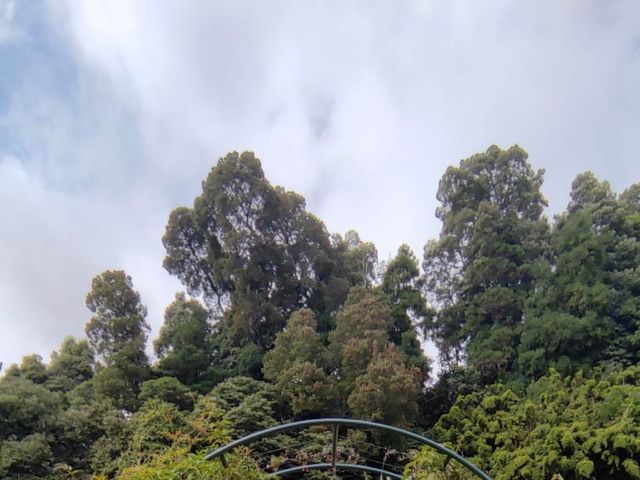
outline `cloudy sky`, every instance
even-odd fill
[[[33,351],[47,357],[67,334],[81,335],[89,314],[83,302],[93,276],[106,268],[122,268],[129,272],[149,309],[149,320],[156,332],[164,309],[181,285],[162,269],[163,248],[160,241],[169,212],[178,205],[190,205],[215,160],[230,150],[253,150],[260,157],[269,180],[305,195],[309,209],[321,217],[331,231],[358,230],[363,238],[375,242],[384,260],[406,241],[421,255],[422,246],[440,230],[434,215],[436,186],[446,167],[495,143],[504,147],[518,142],[529,152],[533,167],[546,169],[544,189],[551,215],[565,208],[572,179],[581,171],[592,170],[619,191],[640,180],[640,4],[637,0],[461,1],[235,1],[231,2],[0,0],[0,360],[8,364]]]

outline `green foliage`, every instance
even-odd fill
[[[434,429],[434,436],[489,472],[497,480],[546,480],[556,473],[567,479],[593,478],[622,479],[638,478],[637,463],[640,453],[640,370],[635,367],[624,371],[587,379],[580,374],[563,379],[555,370],[532,385],[525,396],[518,396],[502,385],[489,386],[486,391],[460,397],[453,408],[439,420]]]
[[[147,311],[127,274],[110,269],[95,277],[85,303],[93,314],[86,326],[87,340],[66,337],[47,366],[36,353],[7,368],[0,380],[0,479],[257,479],[279,467],[332,460],[331,431],[320,427],[262,440],[227,457],[229,468],[204,460],[204,452],[252,432],[295,419],[328,416],[360,417],[424,431],[488,470],[496,480],[640,479],[640,250],[640,183],[618,194],[588,171],[574,179],[567,211],[557,216],[551,228],[543,215],[542,173],[529,166],[526,152],[517,146],[504,150],[494,146],[447,169],[439,185],[437,217],[443,222],[440,236],[426,245],[422,277],[416,258],[406,245],[381,269],[374,244],[362,241],[355,231],[330,236],[321,221],[306,211],[304,197],[270,184],[252,153],[229,153],[213,167],[192,207],[172,211],[163,240],[167,253],[164,266],[207,306],[179,292],[167,309],[154,348],[158,360],[152,367],[146,354]],[[379,432],[341,429],[337,457],[343,461],[406,465],[405,474],[417,480],[472,479],[466,471],[428,448],[406,458],[407,444]],[[419,328],[440,347],[442,370],[436,382],[428,383],[430,362],[422,350]],[[310,478],[330,478],[330,473],[312,472]]]
[[[231,440],[231,431],[229,422],[224,419],[224,411],[220,408],[215,400],[212,396],[200,397],[193,410],[186,418],[187,427],[182,437],[179,437],[181,444],[186,444],[190,452],[198,452],[219,447],[227,443]]]
[[[142,383],[139,397],[140,401],[144,402],[151,399],[161,400],[177,406],[179,408],[187,410],[192,408],[195,400],[195,394],[189,390],[189,388],[182,384],[177,378],[167,376],[156,379],[148,380]]]
[[[633,198],[633,194],[622,194],[618,200],[607,182],[600,182],[591,172],[579,175],[573,182],[570,202],[566,213],[558,217],[552,236],[551,253],[553,271],[539,289],[523,327],[518,362],[520,371],[531,378],[535,378],[551,367],[568,374],[604,363],[617,367],[631,365],[638,361],[636,337],[640,323],[640,301],[638,297],[640,281],[640,238],[634,227],[634,210],[624,199]]]
[[[184,293],[177,293],[174,302],[168,306],[165,312],[165,320],[158,337],[154,342],[154,349],[159,358],[157,367],[164,375],[177,378],[181,383],[193,387],[202,392],[209,390],[213,383],[211,367],[214,359],[214,353],[213,334],[207,310],[196,300],[187,300]]]
[[[92,288],[86,299],[87,306],[94,314],[86,325],[86,331],[92,351],[100,366],[95,376],[93,384],[98,396],[114,400],[118,406],[133,411],[137,405],[137,395],[141,383],[148,376],[149,364],[145,349],[146,338],[149,327],[146,321],[146,307],[141,304],[139,294],[133,288],[131,279],[125,272],[107,270],[93,279]]]
[[[305,309],[294,312],[288,321],[285,330],[277,335],[274,348],[265,354],[263,371],[266,379],[272,381],[281,394],[290,401],[294,415],[321,413],[330,412],[335,396],[335,385],[333,380],[326,372],[328,352],[321,342],[320,336],[317,331],[317,322],[314,314],[311,310]]]
[[[123,369],[118,366],[110,366],[99,368],[96,373],[92,382],[96,397],[101,400],[108,400],[113,401],[116,405],[129,411],[133,411],[138,407],[137,392],[139,389],[139,381],[143,379],[139,377],[140,370],[136,364],[129,363],[125,366],[130,368]]]
[[[537,378],[549,368],[553,368],[564,374],[570,374],[580,369],[587,369],[591,368],[598,356],[602,356],[603,350],[601,343],[606,336],[602,334],[602,330],[606,330],[606,323],[593,314],[577,317],[562,312],[545,312],[542,316],[529,319],[522,330],[521,341],[519,347],[518,368],[530,378]]]
[[[167,251],[164,267],[178,277],[192,294],[201,294],[225,316],[233,347],[252,342],[263,352],[270,346],[292,312],[308,304],[319,305],[331,312],[338,304],[326,301],[331,297],[341,301],[340,295],[333,294],[321,299],[323,292],[335,290],[334,273],[336,269],[336,255],[324,225],[305,210],[305,200],[299,195],[271,185],[265,177],[259,160],[250,152],[240,154],[233,152],[220,159],[203,184],[203,193],[195,199],[193,208],[178,208],[171,213],[163,241]]]
[[[96,410],[97,420],[102,434],[91,444],[90,451],[90,461],[91,471],[96,474],[111,477],[115,475],[124,462],[124,458],[121,458],[128,449],[132,433],[131,425],[127,420],[122,411],[114,408],[107,402],[101,402]]]
[[[348,404],[356,417],[404,427],[409,427],[416,419],[418,411],[417,399],[420,392],[419,373],[418,369],[410,369],[405,366],[403,357],[395,346],[390,345],[384,350],[377,353],[367,367],[365,374],[357,378],[355,388],[348,398]]]
[[[263,371],[266,379],[275,381],[279,375],[297,363],[308,362],[318,362],[319,366],[323,364],[326,354],[317,331],[317,323],[315,315],[311,310],[305,309],[294,312],[288,321],[285,330],[277,335],[274,348],[265,355]]]
[[[150,399],[142,405],[139,411],[130,419],[130,426],[133,432],[125,457],[128,462],[134,464],[146,463],[154,454],[164,451],[175,443],[177,432],[186,425],[184,416],[175,405],[156,399]]]
[[[0,439],[21,439],[28,435],[38,432],[46,431],[52,428],[61,403],[60,396],[51,392],[41,385],[38,385],[27,379],[8,376],[0,379]]]
[[[276,424],[275,416],[278,404],[277,391],[272,385],[246,377],[235,377],[217,385],[207,397],[211,398],[220,409],[224,412],[223,417],[229,424],[231,429],[235,436],[240,436],[272,426]]]
[[[77,407],[91,404],[96,401],[95,391],[92,380],[87,380],[74,388],[65,394],[65,397],[70,407]]]
[[[437,381],[426,389],[425,394],[421,399],[419,423],[427,427],[432,427],[440,417],[452,407],[459,395],[467,395],[482,388],[482,383],[479,373],[473,367],[453,366],[448,369],[441,371]]]
[[[375,293],[360,287],[352,289],[345,303],[336,316],[336,327],[329,337],[329,350],[332,364],[336,370],[341,383],[341,391],[350,392],[353,388],[356,378],[364,373],[375,352],[384,349],[389,342],[388,332],[392,324],[391,311]]]
[[[548,225],[542,214],[546,202],[540,190],[543,171],[534,171],[527,161],[527,154],[517,145],[504,151],[493,145],[485,152],[461,161],[459,167],[449,167],[440,182],[437,197],[440,203],[435,215],[443,221],[440,239],[427,243],[423,265],[430,299],[438,308],[428,329],[440,349],[445,364],[460,362],[466,352],[469,360],[489,382],[512,367],[518,343],[518,328],[528,296],[533,290],[548,244]]]
[[[53,468],[53,472],[64,468],[78,475],[88,473],[91,469],[91,445],[104,434],[102,418],[110,407],[105,405],[93,404],[70,407],[58,413],[48,437],[56,439],[50,443],[56,462]]]
[[[51,355],[51,360],[47,367],[47,378],[46,385],[50,390],[67,392],[93,377],[93,357],[87,340],[78,340],[68,335],[63,341],[59,351],[54,351]]]
[[[41,355],[36,354],[31,354],[23,357],[19,368],[20,376],[37,384],[44,384],[47,380],[46,366],[43,364]]]
[[[229,441],[230,437],[226,422],[222,418],[222,412],[210,398],[204,397],[196,406],[193,412],[186,416],[170,404],[155,400],[148,401],[132,419],[133,433],[130,449],[125,456],[129,464],[122,467],[117,478],[125,480],[172,479],[194,480],[215,479],[255,479],[266,478],[259,471],[254,461],[249,458],[245,452],[227,455],[228,468],[224,467],[220,461],[204,461],[205,449],[215,448]]]
[[[170,451],[164,454],[156,456],[149,464],[127,468],[118,476],[119,480],[254,480],[267,479],[266,475],[260,472],[255,462],[246,455],[227,455],[228,467],[226,468],[218,461],[213,462],[205,460],[203,454],[190,455],[180,452]]]
[[[420,275],[417,261],[411,249],[406,245],[402,245],[398,250],[396,257],[390,261],[386,268],[380,290],[385,303],[391,308],[392,323],[389,333],[390,340],[400,347],[410,365],[419,369],[422,375],[421,384],[427,381],[430,370],[430,360],[424,353],[417,334],[417,328],[424,329],[427,318],[431,315],[422,292],[424,285],[424,280]]]
[[[476,477],[463,466],[454,461],[450,461],[447,456],[436,451],[430,448],[425,448],[415,453],[411,461],[406,465],[403,473],[406,478],[416,480],[474,480],[478,478]]]
[[[387,265],[381,285],[381,290],[392,311],[393,322],[390,332],[390,339],[397,345],[401,344],[403,334],[408,331],[412,331],[415,325],[423,326],[427,313],[427,307],[422,292],[424,279],[420,278],[420,273],[415,255],[407,245],[402,245],[398,250],[397,255]]]
[[[86,325],[86,332],[92,349],[98,360],[106,364],[112,364],[119,353],[133,342],[142,340],[142,347],[149,328],[145,321],[146,313],[146,307],[140,303],[140,295],[133,288],[131,278],[122,271],[107,270],[93,279],[91,291],[87,294],[86,303],[88,308],[94,314]]]
[[[48,478],[56,471],[88,472],[91,468],[92,458],[100,446],[99,439],[107,434],[107,428],[103,419],[113,411],[109,405],[78,402],[69,405],[62,393],[51,391],[24,378],[9,376],[0,379],[0,454],[2,461],[1,478]],[[122,422],[115,430],[123,430]],[[106,449],[101,449],[101,456]]]
[[[42,478],[50,470],[53,458],[49,443],[44,435],[40,433],[36,433],[27,436],[19,440],[9,440],[2,442],[2,446],[0,450],[0,474],[3,478],[28,479]]]
[[[282,396],[289,400],[293,414],[297,416],[310,416],[335,414],[340,411],[340,405],[336,405],[337,386],[335,378],[329,375],[314,363],[306,362],[296,363],[279,376],[277,385]]]

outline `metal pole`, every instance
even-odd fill
[[[333,432],[332,455],[332,462],[333,474],[337,479],[337,471],[336,467],[337,455],[337,447],[338,431],[339,427],[336,423],[333,426]]]

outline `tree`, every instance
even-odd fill
[[[345,233],[344,237],[338,234],[333,235],[333,242],[338,251],[341,252],[342,262],[342,267],[349,282],[351,287],[361,286],[365,287],[372,286],[376,280],[376,267],[378,260],[378,253],[375,245],[371,242],[366,242],[362,241],[358,233],[354,230],[350,230]]]
[[[613,255],[616,268],[609,276],[611,283],[615,289],[616,293],[614,304],[618,314],[615,319],[616,323],[616,338],[620,340],[610,348],[610,356],[615,360],[616,354],[615,348],[623,352],[624,358],[619,361],[624,365],[632,365],[640,362],[640,237],[640,183],[632,185],[619,195],[619,204],[624,220],[620,230],[620,235]]]
[[[140,464],[150,460],[152,456],[168,449],[176,441],[176,432],[185,426],[184,414],[173,404],[156,398],[147,400],[131,418],[132,433],[127,452],[123,454],[125,461],[130,465]]]
[[[124,480],[146,480],[170,478],[188,478],[194,480],[215,479],[254,479],[265,478],[258,470],[256,463],[245,454],[232,453],[225,456],[227,467],[220,462],[206,461],[203,456],[211,449],[219,447],[231,440],[227,422],[222,417],[222,411],[216,406],[210,396],[200,398],[192,413],[179,412],[173,405],[157,400],[149,400],[127,423],[126,428],[130,430],[129,439],[126,443],[126,450],[120,449],[117,438],[113,446],[118,448],[116,460],[111,463],[111,469],[102,469],[101,473]],[[101,452],[110,453],[105,447]]]
[[[92,378],[94,361],[92,353],[87,340],[77,340],[69,335],[63,341],[59,350],[52,353],[50,362],[47,367],[47,378],[46,387],[52,390],[68,392],[82,383]]]
[[[21,361],[20,365],[12,364],[6,369],[5,376],[10,377],[15,377],[24,378],[38,384],[44,384],[47,380],[47,374],[46,367],[42,361],[42,357],[38,354],[31,354],[23,357]]]
[[[311,310],[305,309],[294,312],[288,321],[285,330],[277,335],[274,348],[265,354],[263,371],[266,379],[272,381],[281,394],[290,400],[294,415],[321,413],[326,413],[335,408],[335,384],[325,370],[327,366],[327,352],[317,331],[317,322],[314,314]]]
[[[604,282],[606,253],[606,247],[593,229],[593,216],[584,209],[575,209],[567,217],[561,218],[554,230],[552,242],[552,252],[553,272],[541,286],[532,308],[523,325],[519,349],[518,368],[530,378],[536,378],[544,374],[551,366],[564,374],[571,374],[582,368],[592,368],[602,357],[613,330],[613,323],[607,312],[611,291]]]
[[[387,333],[391,327],[392,318],[390,309],[375,292],[361,287],[351,289],[346,301],[336,316],[336,327],[329,337],[331,349],[340,351],[351,338],[363,337],[369,332],[383,332],[383,337],[389,342]]]
[[[548,247],[548,224],[542,213],[546,202],[540,190],[544,171],[534,171],[527,161],[527,152],[516,146],[504,150],[492,145],[487,151],[461,161],[458,167],[449,167],[440,182],[437,197],[440,203],[435,215],[443,222],[440,238],[427,244],[423,264],[429,301],[438,308],[428,329],[441,351],[444,364],[458,363],[467,354],[469,363],[477,366],[488,381],[511,367],[516,355],[518,332],[527,299],[534,288],[539,271],[545,267],[544,255]]]
[[[154,399],[172,404],[184,410],[191,409],[194,405],[196,394],[174,377],[165,376],[156,379],[148,380],[142,383],[139,398],[143,402]]]
[[[390,332],[390,338],[396,345],[400,345],[403,332],[412,330],[415,324],[422,325],[427,314],[427,308],[425,300],[422,294],[423,283],[415,256],[408,245],[404,244],[398,250],[396,257],[389,262],[384,273],[381,288],[387,302],[392,310],[393,322]]]
[[[134,460],[119,471],[118,478],[124,480],[146,480],[182,478],[193,480],[255,480],[265,478],[259,471],[255,461],[244,452],[225,454],[226,467],[222,462],[205,460],[204,455],[213,448],[220,447],[231,440],[227,422],[222,417],[222,412],[212,401],[211,397],[202,397],[191,414],[183,415],[162,402],[156,402],[144,406],[134,420],[135,428],[129,452]]]
[[[86,325],[86,331],[92,351],[98,362],[99,367],[94,379],[94,386],[98,394],[113,399],[118,406],[131,410],[135,409],[140,385],[148,376],[149,364],[145,349],[145,345],[149,328],[146,322],[146,307],[141,303],[139,293],[134,290],[131,279],[125,272],[107,270],[93,279],[92,288],[86,299],[87,306],[94,314]]]
[[[405,367],[403,356],[395,345],[389,345],[385,350],[376,353],[367,367],[365,374],[357,378],[354,390],[349,396],[348,403],[353,413],[358,417],[408,428],[416,420],[418,412],[418,396],[421,392],[419,380],[421,376],[418,369]]]
[[[55,440],[51,436],[61,404],[60,396],[24,377],[6,376],[0,379],[0,478],[25,478],[29,475],[39,475],[44,476],[50,473],[53,462],[52,445]]]
[[[330,361],[333,372],[339,383],[342,398],[345,403],[347,397],[354,387],[356,378],[365,373],[366,369],[376,352],[384,350],[389,342],[388,332],[392,324],[391,311],[380,298],[377,294],[362,287],[352,289],[345,303],[336,316],[336,329],[329,334],[329,345]]]
[[[51,449],[54,456],[54,471],[66,471],[78,476],[88,475],[91,470],[92,445],[105,434],[103,419],[108,411],[112,411],[114,407],[103,403],[88,403],[90,404],[69,406],[57,413],[54,424],[47,434],[47,438],[51,439]]]
[[[475,368],[454,365],[449,368],[441,371],[438,376],[437,381],[427,387],[423,396],[420,398],[419,405],[420,412],[419,419],[419,424],[426,428],[431,428],[443,414],[447,413],[454,404],[459,395],[467,395],[471,393],[482,389],[481,380],[480,376]]]
[[[520,371],[533,378],[542,375],[550,366],[565,374],[571,374],[581,369],[587,370],[602,362],[624,366],[632,365],[638,361],[636,336],[640,322],[640,276],[637,271],[640,261],[640,239],[634,229],[633,199],[633,193],[626,193],[617,198],[607,182],[598,180],[592,173],[587,172],[577,176],[572,185],[571,198],[566,212],[558,216],[552,235],[551,250],[552,273],[541,283],[523,326],[518,363]]]
[[[640,453],[639,407],[640,380],[638,367],[605,375],[600,372],[590,379],[580,374],[563,378],[554,370],[529,386],[526,393],[519,395],[499,383],[482,391],[460,396],[449,412],[441,417],[433,430],[433,435],[445,444],[482,468],[497,480],[547,480],[557,473],[566,479],[601,478],[616,480],[640,478],[638,460]]]
[[[222,418],[229,422],[232,431],[237,436],[245,435],[275,425],[276,421],[278,398],[276,389],[270,384],[247,377],[234,377],[217,385],[207,397],[212,399],[215,404],[224,412]]]
[[[390,340],[395,344],[400,346],[410,365],[419,368],[425,381],[430,369],[430,360],[424,355],[417,333],[416,327],[424,328],[425,322],[429,313],[423,293],[424,281],[421,277],[416,258],[410,248],[406,245],[402,245],[398,250],[396,257],[390,261],[386,268],[380,289],[383,298],[391,309],[392,323],[389,333]]]
[[[327,354],[317,332],[317,323],[315,314],[310,309],[303,309],[293,313],[288,321],[285,329],[277,335],[274,348],[265,355],[263,371],[266,379],[277,383],[278,376],[296,364],[306,362],[316,363],[321,366],[325,364]]]
[[[94,415],[100,428],[100,435],[95,441],[91,443],[89,455],[91,470],[94,474],[101,475],[107,478],[115,478],[117,472],[123,465],[127,463],[123,456],[128,449],[131,441],[132,431],[132,425],[125,416],[125,414],[122,410],[114,408],[109,401],[100,401],[96,406]]]
[[[10,439],[3,442],[0,451],[0,473],[3,478],[27,479],[34,478],[46,478],[51,472],[53,457],[50,446],[44,434],[36,433],[27,436],[19,440]]]
[[[175,377],[182,383],[193,387],[203,392],[210,389],[214,380],[212,376],[212,365],[214,358],[213,334],[207,310],[197,301],[192,299],[187,300],[184,293],[177,293],[173,303],[168,306],[165,312],[165,320],[158,337],[154,342],[154,349],[159,358],[157,367],[163,375]]]
[[[240,347],[253,342],[261,353],[268,349],[292,312],[307,306],[325,311],[334,311],[344,298],[347,285],[335,279],[337,253],[332,246],[327,232],[321,221],[306,211],[304,199],[299,195],[271,185],[265,177],[259,160],[250,152],[240,154],[233,152],[220,159],[203,184],[203,193],[194,200],[193,208],[180,207],[171,213],[163,241],[167,252],[164,267],[181,280],[190,294],[201,295],[225,320],[232,346]]]
[[[305,361],[295,363],[279,375],[277,386],[281,395],[289,401],[294,416],[303,417],[311,417],[321,415],[334,415],[342,413],[341,405],[337,402],[336,380],[314,362]]]
[[[4,440],[9,438],[20,439],[37,432],[47,431],[55,422],[55,416],[60,406],[61,396],[50,391],[44,387],[24,378],[6,377],[0,379],[0,440]]]
[[[613,293],[611,299],[611,316],[614,322],[614,332],[613,339],[606,353],[607,361],[624,366],[634,365],[640,362],[640,184],[634,184],[621,193],[617,199],[617,214],[615,244],[608,247],[607,252],[612,264],[605,274],[606,283],[611,287]]]

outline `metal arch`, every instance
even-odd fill
[[[422,444],[429,446],[459,463],[479,478],[483,480],[493,480],[488,475],[475,465],[460,455],[439,443],[421,435],[400,428],[373,422],[360,420],[336,418],[306,420],[284,424],[253,433],[229,443],[205,455],[205,460],[221,459],[222,463],[226,466],[224,454],[235,448],[277,433],[306,427],[327,425],[336,428],[340,426],[383,430],[399,434],[417,441]],[[334,458],[328,468],[338,468]],[[277,476],[284,471],[274,472],[273,476]],[[353,468],[353,464],[343,464]],[[388,475],[393,472],[386,472],[383,474]]]
[[[269,478],[276,478],[295,473],[304,472],[308,470],[328,470],[332,469],[343,470],[354,470],[377,474],[398,480],[402,480],[402,475],[396,473],[381,469],[365,465],[342,463],[337,463],[334,465],[331,463],[318,463],[316,464],[312,464],[293,467],[285,469],[269,474]]]

